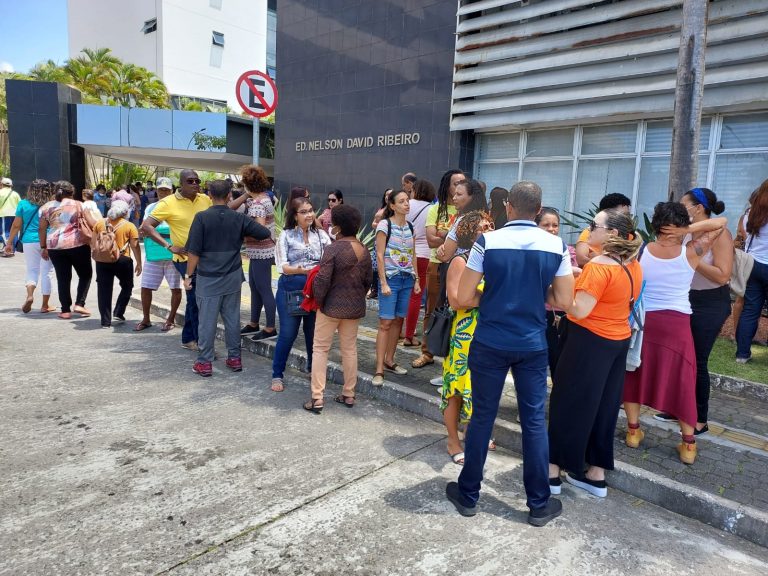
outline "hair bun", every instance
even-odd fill
[[[725,209],[725,205],[723,201],[719,200],[714,203],[714,204],[712,208],[712,212],[717,215],[721,214]]]

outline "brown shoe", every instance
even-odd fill
[[[637,428],[638,429],[628,429],[626,435],[625,442],[628,447],[633,448],[638,448],[641,442],[644,438],[644,433],[641,429]]]
[[[681,442],[677,447],[677,449],[681,462],[688,465],[692,465],[695,461],[697,454],[697,447],[695,443]]]

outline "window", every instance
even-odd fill
[[[144,22],[142,30],[144,34],[149,34],[157,30],[157,19],[153,18]]]
[[[266,61],[267,66],[276,67],[276,46],[277,24],[277,16],[275,10],[268,10],[267,15],[267,38]]]
[[[224,34],[219,32],[213,31],[212,34],[212,44],[215,46],[224,47],[225,43],[224,36]]]

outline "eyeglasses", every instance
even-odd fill
[[[594,220],[589,223],[589,227],[590,231],[593,231],[598,228],[602,229],[609,230],[612,228],[605,226],[598,225]]]
[[[298,213],[296,214],[303,215],[314,214],[313,210],[300,210],[296,212]]]
[[[194,178],[189,178],[191,179],[186,179],[186,182],[192,184],[200,184],[202,180]]]
[[[328,198],[328,202],[331,203],[337,203],[338,201],[338,199],[334,198]]]

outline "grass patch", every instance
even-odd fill
[[[737,364],[735,360],[736,344],[724,338],[718,338],[711,353],[709,361],[709,368],[710,372],[734,377],[755,382],[768,384],[768,347],[752,344],[752,361],[746,364]]]

